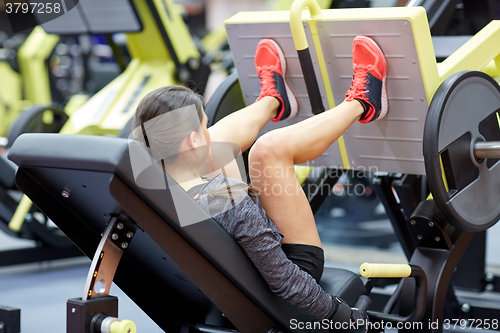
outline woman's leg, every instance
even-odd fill
[[[208,129],[211,137],[211,141],[216,142],[228,142],[237,144],[242,152],[246,151],[256,140],[259,132],[269,121],[275,117],[280,104],[277,98],[266,96],[254,103],[221,119],[215,124]]]
[[[290,118],[297,114],[297,103],[295,97],[284,80],[286,65],[283,52],[274,41],[264,39],[258,44],[255,56],[255,63],[257,74],[260,80],[261,88],[260,95],[256,102],[244,108],[225,117],[208,129],[211,137],[211,160],[199,170],[201,174],[212,177],[222,172],[228,177],[240,178],[240,171],[235,160],[228,163],[228,154],[234,156],[249,149],[257,138],[259,132],[270,120],[277,121]],[[239,146],[239,151],[233,146],[223,143],[231,143]],[[214,148],[217,144],[219,149]]]
[[[260,41],[257,47],[255,57],[255,63],[256,71],[260,81],[261,87],[260,95],[256,102],[244,108],[225,117],[209,128],[212,142],[228,142],[237,144],[242,152],[246,151],[256,140],[259,132],[270,120],[277,121],[291,118],[297,114],[297,101],[284,79],[286,71],[286,64],[284,55],[278,44],[268,38]]]
[[[371,39],[357,37],[353,44],[353,53],[354,71],[353,82],[344,102],[332,109],[290,126],[272,131],[259,138],[251,150],[249,158],[249,167],[252,184],[256,189],[262,204],[267,214],[275,223],[284,235],[283,243],[307,244],[322,247],[315,224],[314,218],[307,199],[295,175],[294,164],[303,163],[314,159],[319,156],[335,141],[340,137],[351,124],[358,120],[362,122],[372,121],[384,115],[387,110],[387,102],[385,90],[385,80],[387,73],[387,67],[383,53]]]
[[[350,125],[359,119],[363,112],[363,108],[358,101],[344,102],[334,109],[327,111],[298,123],[269,132],[257,140],[249,155],[249,168],[252,185],[257,191],[260,200],[268,215],[275,223],[284,235],[283,243],[306,244],[322,247],[315,224],[315,220],[307,199],[297,179],[294,169],[295,164],[307,162],[319,156],[335,141],[341,136]]]
[[[275,117],[279,104],[278,100],[274,97],[266,96],[258,101],[223,118],[208,129],[211,140],[211,146],[209,160],[197,171],[203,176],[210,178],[214,177],[221,173],[228,177],[243,180],[241,171],[235,159],[239,155],[248,149],[255,141],[259,132],[271,119]]]

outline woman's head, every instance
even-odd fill
[[[164,160],[167,165],[176,162],[192,164],[199,164],[205,161],[208,153],[209,137],[206,127],[207,119],[204,110],[204,104],[202,96],[185,87],[179,86],[169,86],[157,89],[145,96],[139,104],[133,122],[133,128],[144,137],[145,144],[149,147],[154,158],[158,160]],[[188,152],[183,154],[180,152]]]

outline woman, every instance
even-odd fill
[[[274,292],[317,320],[349,321],[352,315],[350,307],[340,299],[326,294],[317,283],[323,271],[324,258],[312,211],[293,170],[295,164],[305,163],[318,157],[356,121],[367,123],[384,117],[387,111],[387,99],[386,88],[387,64],[383,53],[375,42],[368,37],[358,36],[353,41],[353,80],[344,102],[334,108],[295,124],[268,132],[257,140],[258,133],[269,120],[278,121],[291,118],[297,114],[297,101],[284,79],[286,67],[283,52],[273,40],[261,40],[256,50],[255,63],[261,86],[261,93],[255,103],[224,118],[208,129],[202,98],[186,88],[175,86],[160,88],[147,95],[138,106],[134,128],[141,126],[148,146],[157,160],[171,177],[179,184],[241,245]],[[242,152],[252,147],[249,154],[249,170],[251,186],[217,171],[208,179],[199,175],[201,170],[215,171],[217,160],[211,152],[210,142],[223,142],[235,144]],[[150,125],[161,119],[159,127]]]

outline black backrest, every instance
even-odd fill
[[[114,280],[146,313],[166,331],[172,331],[178,318],[205,322],[214,310],[214,304],[242,332],[267,331],[275,325],[290,332],[290,318],[308,322],[312,319],[273,294],[260,274],[238,244],[182,190],[147,189],[137,186],[130,160],[128,140],[104,137],[51,134],[24,134],[17,139],[10,151],[9,158],[19,166],[16,180],[18,185],[84,253],[92,257],[108,219],[107,214],[126,214],[141,228],[125,252]],[[172,196],[191,209],[193,214],[204,217],[204,221],[181,228],[174,206]],[[163,180],[168,177],[155,163],[144,170],[150,179]],[[132,143],[134,161],[138,158],[146,165],[151,164],[150,155]],[[69,192],[69,198],[64,198],[61,194],[63,190]]]

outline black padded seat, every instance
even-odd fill
[[[10,150],[9,158],[19,166],[16,183],[87,256],[92,257],[110,215],[132,219],[139,228],[121,260],[114,281],[137,304],[165,331],[174,332],[179,320],[225,326],[223,314],[242,332],[266,332],[276,326],[287,332],[317,332],[310,330],[293,330],[289,327],[291,318],[305,322],[313,320],[272,293],[263,278],[240,246],[183,191],[176,187],[164,189],[157,185],[166,180],[174,181],[154,163],[146,152],[135,144],[129,145],[126,139],[92,136],[52,134],[24,134],[18,138]],[[326,269],[321,282],[329,292],[337,290],[344,299],[352,293],[353,299],[367,292],[359,278],[355,274]],[[173,200],[174,195],[194,216],[203,217],[199,223],[181,227]],[[134,160],[150,166],[138,177],[134,176],[130,160],[130,150],[134,155]],[[136,181],[150,181],[146,189],[138,186]]]

